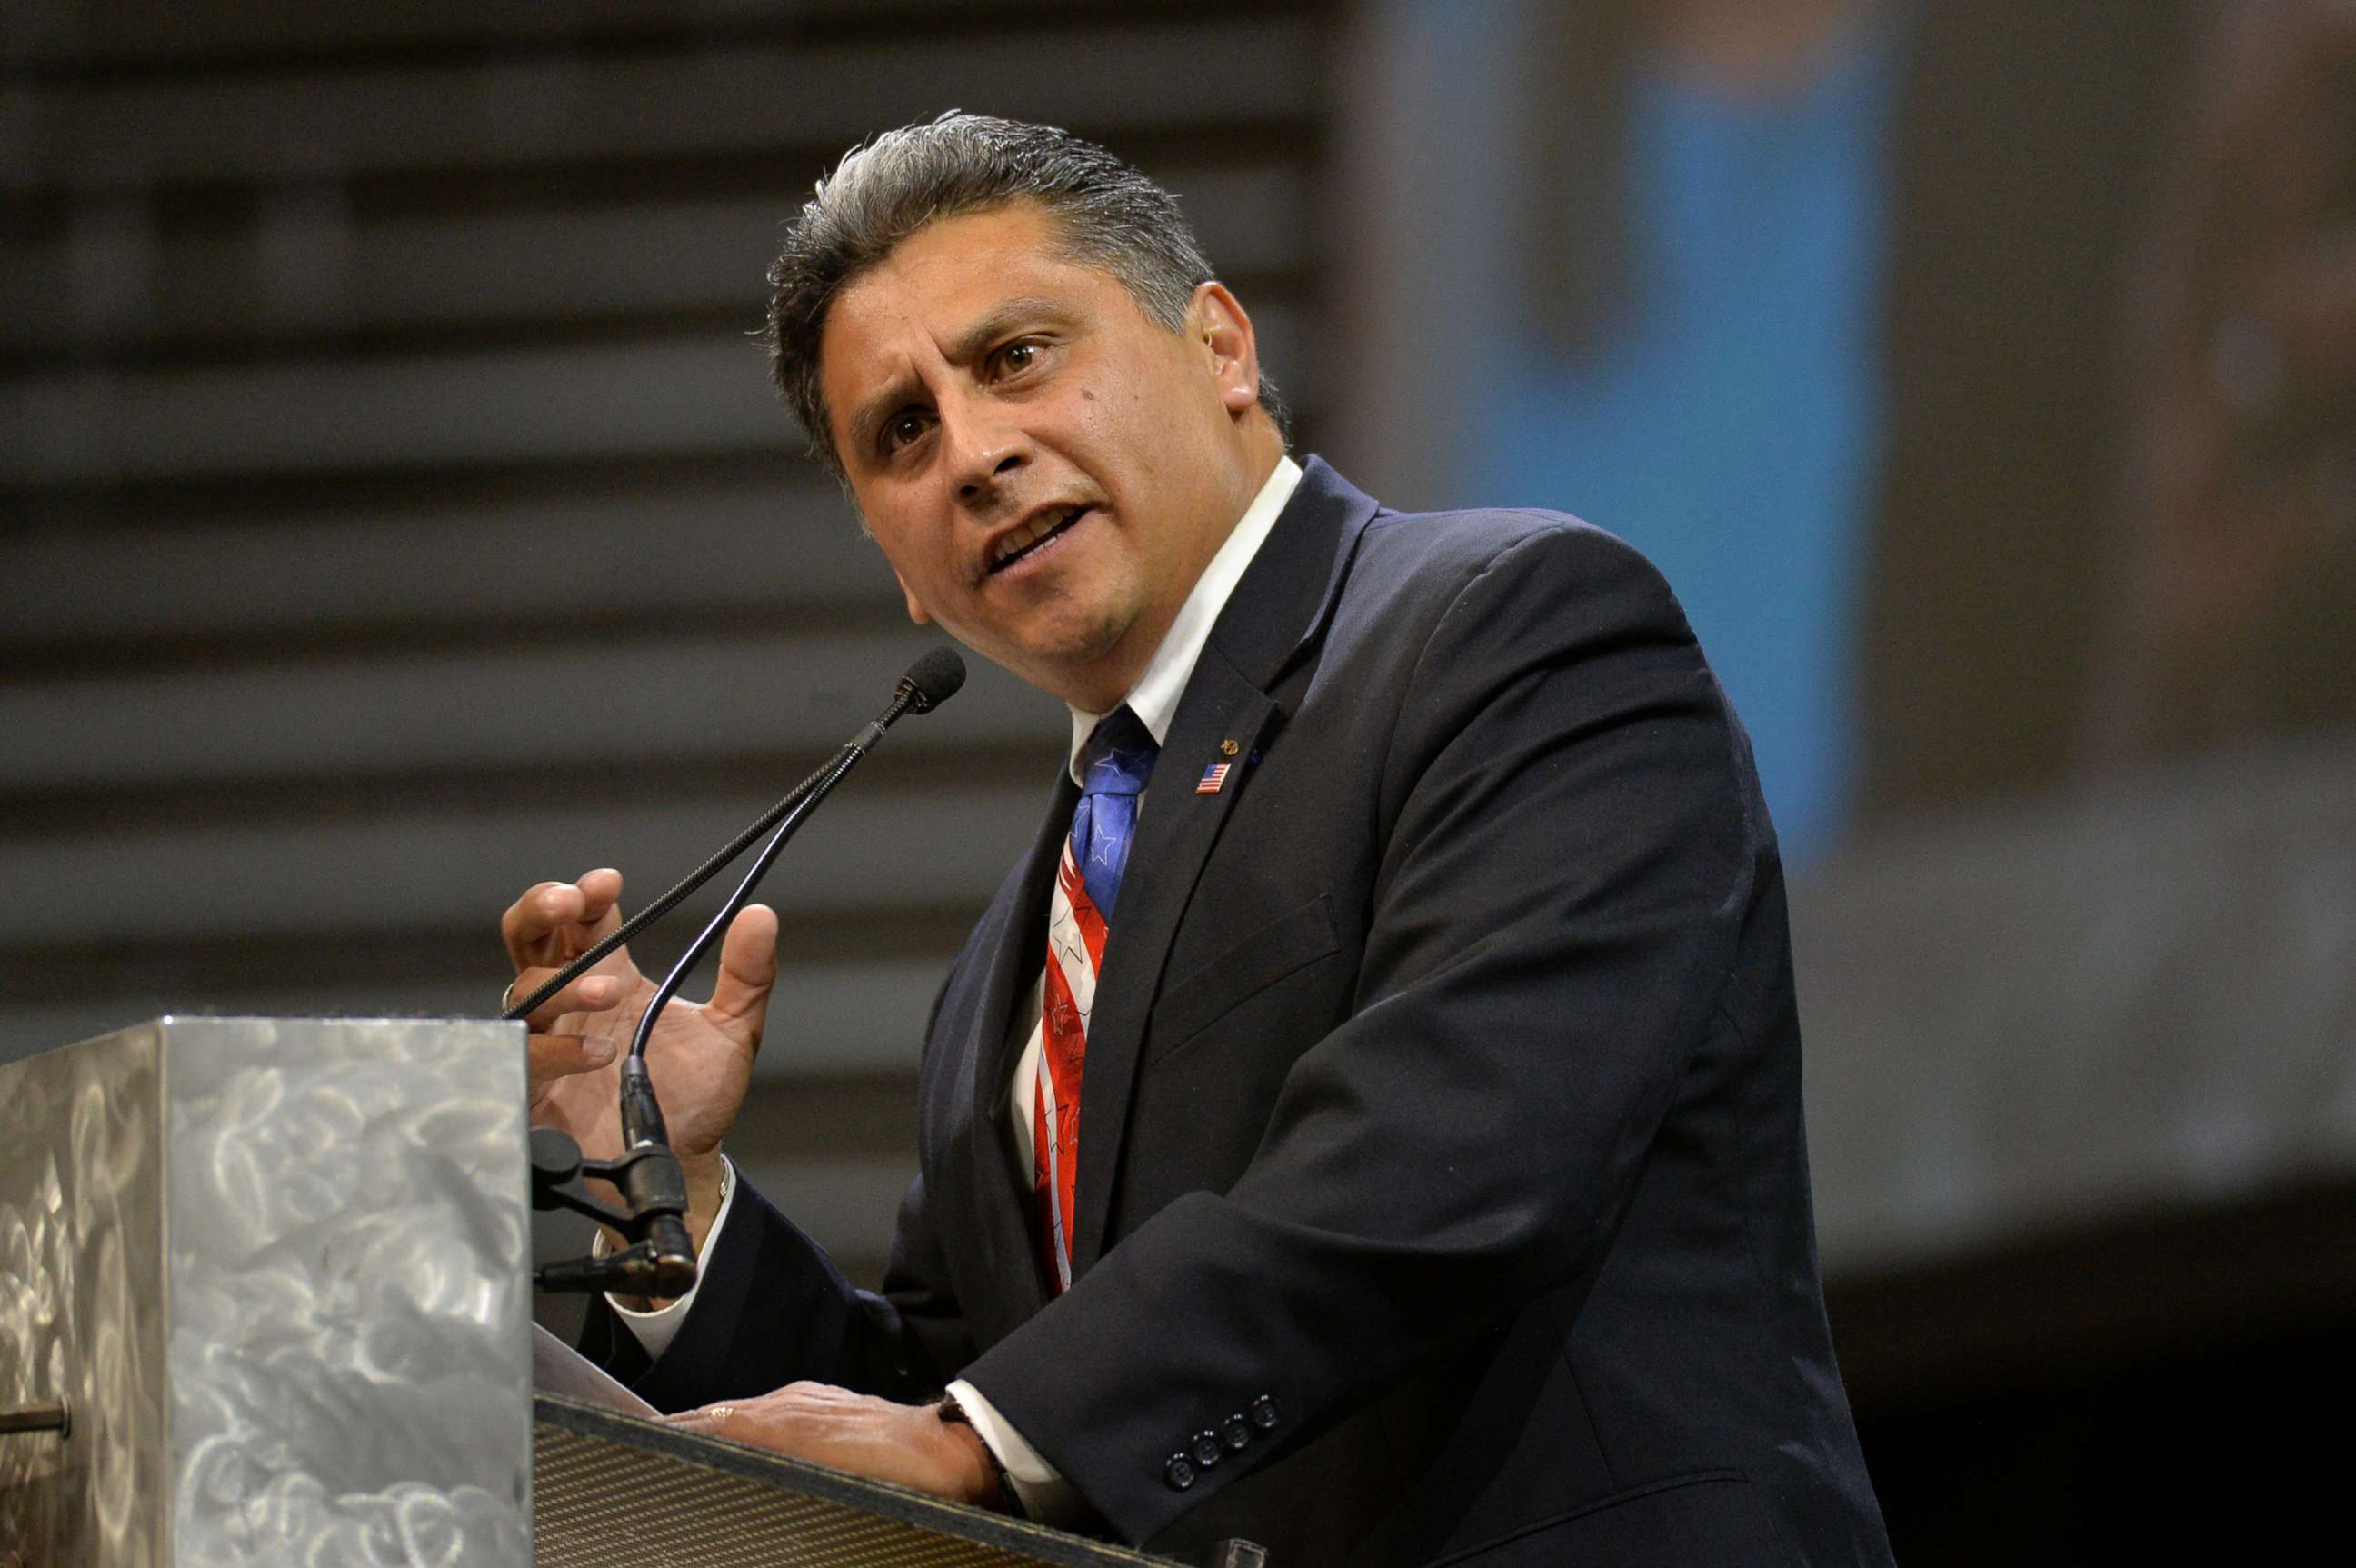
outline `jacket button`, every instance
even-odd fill
[[[1232,1451],[1240,1452],[1250,1443],[1253,1434],[1251,1424],[1242,1413],[1234,1413],[1226,1418],[1219,1427],[1219,1434],[1226,1446]]]
[[[1192,1487],[1196,1479],[1195,1468],[1185,1454],[1173,1454],[1165,1463],[1164,1475],[1165,1480],[1172,1488],[1182,1492]]]
[[[1271,1430],[1278,1424],[1280,1418],[1277,1406],[1271,1395],[1264,1394],[1254,1401],[1249,1411],[1250,1422],[1263,1432]]]
[[[1211,1469],[1225,1456],[1225,1451],[1217,1433],[1208,1430],[1199,1433],[1190,1443],[1191,1455],[1196,1466],[1201,1469]]]

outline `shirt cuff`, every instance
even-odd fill
[[[699,1266],[697,1283],[682,1295],[654,1310],[636,1310],[610,1293],[606,1296],[607,1305],[636,1338],[650,1360],[659,1359],[670,1346],[691,1306],[701,1282],[701,1270]],[[722,1199],[698,1257],[709,1256],[731,1212],[736,1185],[733,1165],[723,1155]],[[606,1250],[605,1234],[601,1228],[593,1241],[592,1255],[603,1257]]]
[[[1005,1472],[1027,1516],[1036,1522],[1066,1527],[1082,1521],[1088,1510],[1084,1498],[995,1409],[972,1384],[961,1380],[948,1383],[947,1390]]]

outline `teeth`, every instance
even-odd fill
[[[1001,539],[993,548],[991,564],[993,567],[1001,565],[1069,521],[1083,509],[1076,507],[1065,507],[1043,513],[1032,522]]]

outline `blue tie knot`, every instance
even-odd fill
[[[1125,704],[1102,719],[1092,733],[1084,750],[1083,795],[1119,794],[1134,797],[1143,791],[1158,755],[1158,746],[1143,724]]]
[[[1069,845],[1090,901],[1109,924],[1135,830],[1139,802],[1158,756],[1158,746],[1141,720],[1124,704],[1099,723],[1084,749],[1082,796],[1075,811]]]

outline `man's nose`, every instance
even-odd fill
[[[950,472],[959,500],[969,506],[987,504],[1006,477],[1027,464],[1032,455],[1030,441],[1019,424],[986,404],[942,413],[943,431],[950,455]]]

